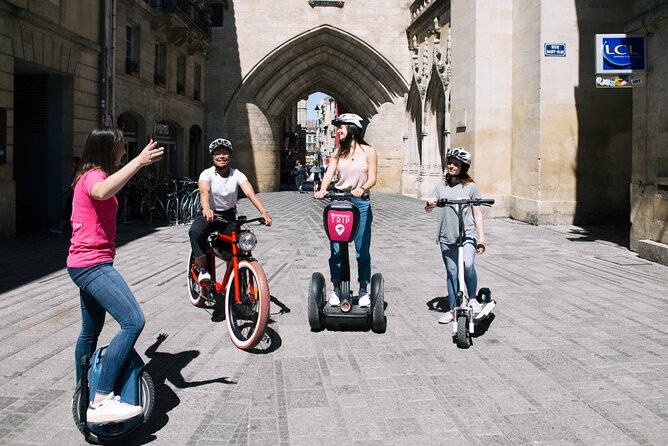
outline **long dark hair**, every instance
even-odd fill
[[[82,174],[87,171],[94,168],[98,168],[110,176],[116,169],[115,161],[116,155],[116,149],[124,140],[122,131],[116,127],[102,126],[91,131],[86,140],[83,153],[75,174],[72,186],[74,186]]]
[[[347,135],[345,140],[340,141],[339,149],[334,156],[336,159],[345,158],[348,156],[351,151],[353,146],[353,142],[357,142],[358,145],[370,145],[362,138],[362,130],[358,127],[354,125],[348,124],[341,124],[346,126],[347,130]]]

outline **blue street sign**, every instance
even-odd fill
[[[544,55],[547,57],[566,57],[566,44],[562,43],[544,43]]]

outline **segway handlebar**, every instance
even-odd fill
[[[344,200],[348,199],[355,198],[350,192],[328,191],[323,198],[327,198],[335,200]],[[369,193],[364,193],[358,198],[364,200],[368,200],[370,197]]]
[[[495,203],[495,199],[489,199],[478,198],[474,199],[457,199],[453,200],[449,199],[441,199],[437,200],[436,207],[443,207],[449,205],[475,205],[477,206],[482,205],[486,205],[490,206]]]

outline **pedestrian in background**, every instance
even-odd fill
[[[92,423],[108,423],[124,421],[140,414],[143,407],[124,403],[114,393],[114,386],[144,325],[144,314],[129,287],[113,266],[115,255],[116,219],[118,204],[115,194],[143,167],[158,161],[163,157],[164,149],[151,139],[141,153],[120,169],[116,169],[126,151],[122,131],[116,128],[104,126],[92,131],[87,137],[81,160],[74,179],[72,217],[72,234],[67,263],[68,273],[75,284],[79,287],[82,325],[75,349],[76,381],[80,380],[83,372],[80,359],[85,355],[91,356],[96,349],[98,338],[104,325],[106,312],[110,314],[120,325],[120,331],[113,337],[102,359],[101,371],[95,396],[87,411],[87,420]]]
[[[311,174],[313,174],[313,189],[316,193],[319,189],[320,184],[321,180],[321,170],[322,170],[318,161],[316,160],[311,170]]]
[[[448,206],[438,208],[437,223],[437,242],[440,246],[442,257],[446,268],[447,286],[450,310],[439,319],[439,323],[446,324],[450,323],[454,318],[453,310],[456,305],[456,296],[459,291],[458,268],[458,250],[457,241],[459,234],[459,219],[455,208]],[[425,212],[431,212],[439,199],[474,199],[481,198],[481,194],[477,186],[468,173],[472,160],[471,154],[462,148],[455,148],[447,153],[447,165],[445,181],[435,186],[433,193],[434,198],[427,200]],[[477,290],[477,275],[474,264],[475,254],[482,255],[485,251],[485,238],[482,212],[479,205],[463,207],[465,229],[466,233],[464,241],[464,275],[471,306],[474,314],[480,313],[482,308],[475,298]]]
[[[355,197],[350,200],[360,210],[360,222],[354,239],[358,269],[359,294],[358,305],[367,308],[370,304],[370,298],[367,288],[371,275],[371,259],[370,255],[372,212],[369,196],[365,195],[377,182],[377,154],[375,149],[363,140],[362,134],[363,130],[362,118],[356,114],[346,113],[333,120],[332,124],[336,126],[339,137],[340,145],[333,154],[322,182],[321,189],[313,194],[316,199],[323,199],[335,173],[339,173],[335,188],[339,191],[351,193]],[[338,243],[330,243],[331,253],[329,263],[333,290],[329,300],[330,305],[335,306],[340,305],[341,293],[340,287],[341,261]]]
[[[303,165],[297,160],[294,167],[292,171],[295,181],[296,186],[299,193],[302,193],[302,189],[305,177],[305,170]]]

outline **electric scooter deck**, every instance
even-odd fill
[[[326,319],[329,320],[345,320],[346,323],[353,323],[357,322],[362,323],[367,323],[371,313],[370,307],[360,307],[357,305],[352,305],[350,311],[346,312],[341,311],[340,307],[336,306],[336,307],[326,304],[322,310]]]

